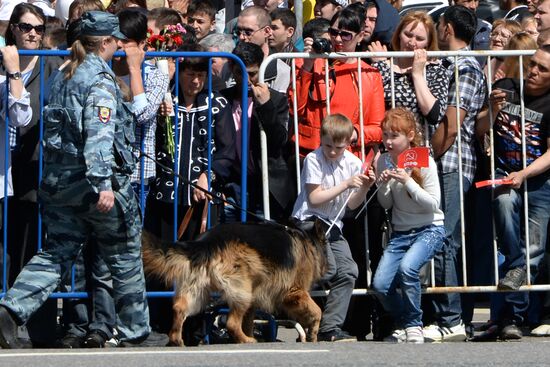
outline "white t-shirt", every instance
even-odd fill
[[[304,220],[311,216],[316,216],[324,220],[329,224],[334,220],[348,197],[353,192],[348,189],[327,203],[315,207],[310,204],[307,197],[306,184],[311,184],[320,185],[324,189],[330,188],[351,177],[360,173],[362,161],[350,152],[346,150],[342,156],[338,161],[331,162],[326,159],[320,147],[307,155],[304,161],[301,177],[301,191],[295,203],[292,216],[300,220]],[[335,223],[342,230],[343,224],[341,220],[344,215],[345,211],[342,212]]]

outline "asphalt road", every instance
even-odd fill
[[[217,345],[186,348],[133,349],[77,350],[73,351],[59,350],[40,350],[0,351],[0,366],[20,367],[33,366],[86,366],[101,367],[105,366],[148,367],[183,366],[237,366],[241,367],[254,366],[306,366],[310,367],[325,366],[392,366],[396,365],[411,366],[437,366],[441,365],[462,366],[482,365],[495,366],[550,366],[550,338],[535,339],[529,338],[520,342],[478,343],[452,343],[413,345],[371,342],[341,343],[267,343],[252,345]]]
[[[0,367],[38,367],[83,366],[98,367],[121,366],[128,367],[217,366],[246,367],[305,366],[309,367],[388,366],[500,366],[521,367],[550,366],[550,337],[524,337],[521,341],[480,343],[467,342],[415,345],[375,342],[371,340],[364,342],[330,343],[296,343],[297,331],[279,326],[277,338],[283,342],[271,343],[260,343],[252,345],[204,345],[196,347],[172,348],[125,348],[94,350],[86,349],[74,350],[48,349],[0,350]],[[479,324],[487,320],[489,315],[488,309],[475,309],[474,322]]]

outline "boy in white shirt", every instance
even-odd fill
[[[329,244],[327,251],[328,270],[324,278],[328,283],[330,291],[324,309],[318,336],[318,341],[338,341],[353,340],[354,338],[342,330],[354,285],[358,275],[358,268],[352,257],[349,245],[342,235],[342,218],[345,212],[340,210],[345,203],[351,209],[357,208],[365,199],[367,193],[375,179],[373,171],[361,172],[362,162],[348,150],[354,130],[352,122],[342,114],[334,114],[323,118],[321,130],[321,146],[306,156],[301,177],[301,192],[296,201],[292,215],[305,225],[316,217],[329,225],[334,221],[335,223],[327,237]]]

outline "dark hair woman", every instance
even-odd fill
[[[13,164],[12,173],[14,189],[14,199],[10,203],[13,217],[18,219],[10,224],[9,243],[15,246],[8,246],[11,258],[10,272],[12,279],[20,272],[21,268],[30,258],[36,252],[38,240],[38,214],[37,193],[39,178],[38,173],[39,167],[38,156],[40,109],[40,89],[41,79],[46,81],[61,63],[61,59],[57,57],[49,57],[44,60],[43,75],[40,75],[40,61],[38,56],[20,56],[19,68],[25,89],[30,93],[30,106],[33,112],[32,119],[28,125],[11,130],[10,137],[17,145],[13,151],[12,160]],[[41,49],[45,28],[46,17],[41,9],[28,3],[20,3],[13,9],[5,36],[7,45],[13,45],[19,50],[27,50],[31,51]]]
[[[324,59],[304,59],[303,64],[297,74],[297,84],[296,91],[298,103],[298,110],[292,112],[298,114],[299,122],[298,132],[301,155],[305,155],[320,146],[320,123],[323,119],[328,114],[325,75],[329,74],[330,108],[330,114],[340,113],[350,118],[355,128],[355,132],[352,140],[358,143],[353,145],[352,150],[357,156],[361,152],[362,130],[365,145],[376,145],[380,143],[382,135],[380,125],[384,115],[384,102],[382,81],[378,70],[361,60],[361,75],[359,79],[357,58],[342,58],[335,61],[326,70]],[[333,52],[354,52],[357,45],[361,41],[365,20],[364,14],[346,8],[333,15],[328,32]],[[362,84],[363,124],[363,130],[360,125],[359,80]],[[314,53],[312,38],[304,38],[304,52]],[[294,94],[290,89],[289,94],[290,106],[293,106],[292,99]]]

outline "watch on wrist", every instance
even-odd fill
[[[8,78],[15,80],[17,80],[21,79],[22,75],[20,71],[12,73],[7,72],[6,74]]]

